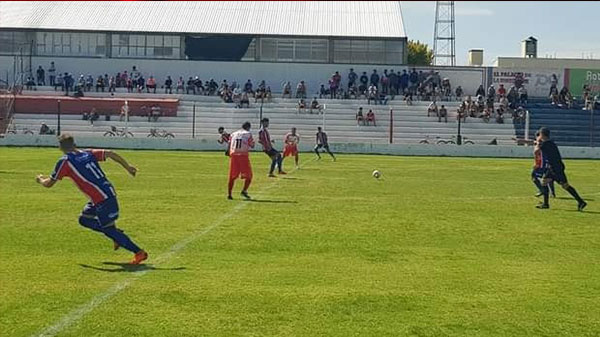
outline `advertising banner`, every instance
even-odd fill
[[[600,94],[600,69],[591,70],[593,69],[568,69],[567,74],[568,85],[569,89],[573,95],[577,97],[581,97],[582,93],[583,86],[587,85],[591,92],[593,96]]]
[[[497,90],[500,84],[504,84],[504,86],[507,90],[515,83],[515,79],[521,80],[530,97],[549,97],[550,88],[552,83],[556,83],[559,91],[565,84],[564,70],[560,69],[536,69],[532,70],[515,68],[494,68],[493,73],[493,83]]]

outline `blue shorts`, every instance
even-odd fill
[[[119,208],[118,203],[116,198],[111,198],[95,205],[89,202],[85,205],[81,215],[97,217],[101,226],[104,227],[111,224],[118,219],[119,215]]]

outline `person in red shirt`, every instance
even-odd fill
[[[253,175],[249,157],[249,152],[251,148],[254,148],[255,144],[250,131],[251,126],[250,122],[245,122],[241,129],[231,134],[229,145],[230,164],[229,171],[228,194],[228,199],[233,200],[232,191],[234,186],[235,180],[239,177],[245,180],[243,189],[240,194],[246,199],[251,199],[247,192],[252,180]]]
[[[122,247],[136,254],[130,264],[139,264],[148,258],[148,254],[134,243],[124,232],[116,227],[116,221],[119,216],[119,208],[116,193],[113,185],[109,182],[99,164],[100,161],[104,161],[109,158],[120,164],[132,176],[136,175],[137,169],[129,164],[118,154],[109,150],[79,150],[75,145],[73,137],[68,134],[62,134],[59,138],[59,146],[64,155],[58,161],[52,174],[47,177],[40,174],[36,176],[36,182],[47,188],[53,187],[55,183],[65,177],[69,177],[75,184],[90,200],[85,206],[79,218],[80,225],[103,234],[113,240],[115,250]]]
[[[498,99],[502,98],[500,97],[505,97],[506,93],[506,90],[503,84],[500,84],[498,89],[497,91],[498,95]]]
[[[370,109],[366,116],[366,125],[369,125],[371,121],[372,123],[373,121],[373,125],[376,126],[375,117],[375,116],[374,112]]]

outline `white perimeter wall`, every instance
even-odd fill
[[[332,152],[343,153],[379,154],[415,156],[442,156],[465,157],[496,157],[519,158],[532,158],[532,148],[523,146],[466,145],[462,146],[451,145],[391,144],[375,144],[348,143],[344,144],[331,144]],[[76,141],[79,147],[111,148],[161,150],[224,151],[225,147],[217,143],[215,139],[175,139],[131,138],[77,137]],[[0,138],[0,146],[26,146],[57,147],[57,140],[55,136],[8,135],[4,138]],[[578,147],[560,147],[561,153],[565,158],[575,158],[600,159],[600,148]],[[300,151],[312,151],[312,144],[300,143]]]
[[[46,71],[53,60],[58,72],[70,72],[75,76],[91,74],[95,76],[106,73],[110,76],[125,70],[130,72],[134,64],[145,75],[146,79],[151,75],[158,79],[158,83],[162,85],[167,75],[171,75],[175,82],[182,75],[186,81],[189,76],[199,76],[204,81],[213,78],[218,82],[226,78],[230,84],[234,80],[242,84],[250,78],[257,87],[260,80],[265,79],[273,92],[280,92],[284,82],[288,80],[292,82],[293,88],[301,79],[307,83],[309,95],[317,92],[321,84],[327,85],[327,81],[335,71],[339,71],[343,78],[343,84],[347,85],[347,75],[351,67],[359,76],[364,70],[369,76],[375,68],[380,74],[385,69],[401,72],[407,66],[379,65],[317,64],[303,63],[228,62],[173,60],[124,59],[60,57],[32,57],[32,68],[35,77],[35,70],[40,64]],[[460,67],[451,69],[445,68],[437,69],[442,77],[450,78],[453,89],[460,84],[466,94],[474,94],[479,84],[485,83],[485,68]],[[0,56],[0,79],[12,78],[14,58],[10,56]],[[421,71],[426,68],[416,68]]]

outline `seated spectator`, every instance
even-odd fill
[[[36,83],[33,77],[28,77],[26,83],[26,90],[35,90]]]
[[[432,101],[429,106],[427,111],[427,115],[429,118],[432,113],[435,116],[439,115],[438,114],[438,108],[436,102],[437,101]]]
[[[499,98],[503,97],[501,96],[506,96],[506,90],[504,86],[504,84],[500,84],[498,89],[497,92]]]
[[[347,94],[348,99],[352,98],[357,99],[359,98],[360,94],[359,95],[359,90],[355,82],[350,86],[349,86]]]
[[[497,109],[496,112],[496,123],[501,124],[505,123],[504,122],[503,113],[501,109]]]
[[[172,94],[172,89],[173,81],[171,78],[171,76],[167,76],[167,77],[164,84],[165,92],[165,94]]]
[[[95,108],[92,108],[92,109],[90,113],[87,113],[87,112],[83,114],[83,120],[88,120],[92,126],[94,123],[94,121],[99,119],[99,116]]]
[[[236,102],[236,106],[239,107],[240,107],[240,103],[242,96],[242,91],[240,87],[237,87],[233,90],[232,95],[232,99],[235,104]]]
[[[355,118],[358,126],[360,123],[365,124],[365,121],[363,113],[363,108],[361,107],[359,107],[358,112],[357,111]]]
[[[248,92],[243,92],[241,99],[240,98],[239,108],[243,108],[244,106],[244,104],[247,108],[251,107],[249,105],[249,97]]]
[[[462,104],[457,108],[457,120],[458,120],[462,119],[464,123],[466,120],[466,119],[468,112],[468,105],[465,100],[464,102],[460,103]]]
[[[507,96],[501,95],[499,101],[499,108],[505,111],[509,108],[508,107],[509,103],[507,98],[505,97]]]
[[[92,75],[90,74],[88,74],[88,76],[85,81],[85,91],[91,91],[92,88],[94,84],[94,79]]]
[[[367,97],[368,103],[369,105],[371,101],[374,101],[376,105],[378,98],[377,87],[373,84],[369,86]]]
[[[307,104],[304,98],[301,98],[298,103],[298,114],[302,112],[306,113]]]
[[[311,115],[313,112],[313,110],[317,110],[317,113],[322,113],[322,104],[321,106],[317,100],[317,97],[314,97],[312,101],[311,100],[310,111]]]
[[[452,93],[451,86],[449,78],[445,78],[442,80],[441,87],[441,93],[443,98],[447,100],[449,100]]]
[[[299,98],[306,99],[306,95],[307,89],[304,81],[302,79],[298,84],[296,90],[296,98]]]
[[[438,122],[441,122],[442,117],[444,118],[446,123],[448,122],[447,116],[448,116],[447,110],[444,105],[441,105],[441,106],[437,113],[438,118]]]
[[[559,93],[557,88],[556,85],[552,85],[550,88],[549,96],[552,105],[559,105]]]
[[[119,121],[123,121],[125,118],[129,119],[129,108],[128,103],[126,100],[125,103],[121,108],[120,111]]]
[[[485,90],[483,86],[484,85],[480,85],[477,90],[475,95],[477,96],[482,95],[480,96],[484,96],[486,95]]]
[[[103,93],[105,87],[104,78],[102,76],[98,76],[96,82],[96,91],[97,93],[100,89]]]
[[[176,94],[179,94],[180,89],[182,93],[184,92],[185,82],[183,78],[183,77],[180,76],[177,82],[176,87]]]
[[[292,87],[291,89],[291,84],[288,80],[284,85],[282,91],[282,98],[286,98],[287,97],[291,99],[292,97],[292,92],[291,94]]]
[[[570,109],[572,108],[573,104],[573,97],[570,92],[566,86],[563,86],[563,87],[559,93],[559,103],[561,106],[565,106]]]
[[[148,117],[148,121],[150,121],[157,122],[159,118],[162,114],[162,111],[159,105],[158,104],[154,104],[151,108],[151,109],[150,113]]]
[[[45,122],[42,122],[41,125],[39,132],[40,135],[53,135],[55,132],[49,128]]]
[[[465,111],[469,111],[472,107],[474,103],[473,103],[471,95],[468,95],[465,101],[464,102],[466,105]]]
[[[78,98],[83,97],[84,97],[83,88],[82,86],[77,86],[77,88],[73,95],[73,96]]]
[[[189,92],[191,91],[195,96],[196,92],[196,86],[194,81],[192,77],[189,77],[188,82],[187,80],[186,93],[187,94],[191,93]]]
[[[525,121],[527,112],[523,107],[519,106],[518,108],[513,110],[512,115],[513,121],[519,122],[523,122]]]
[[[386,105],[388,102],[388,97],[384,92],[380,92],[378,96],[378,101],[380,105]]]
[[[489,122],[489,121],[493,114],[493,110],[491,110],[486,107],[483,112],[479,117],[483,119],[486,123]]]
[[[144,77],[141,75],[140,75],[137,80],[137,91],[138,93],[142,93],[146,85],[146,81]]]
[[[485,104],[484,99],[482,95],[478,95],[475,103],[475,107],[478,114],[483,112],[483,111],[485,108]]]
[[[414,105],[413,104],[413,94],[411,90],[406,90],[403,100],[405,101],[408,106]]]
[[[205,93],[208,92],[208,95],[212,96],[216,94],[217,92],[218,86],[217,82],[213,79],[210,79],[208,83],[205,87],[204,89]]]
[[[211,82],[207,81],[205,86],[199,77],[200,76],[195,76],[195,77],[192,81],[191,85],[193,86],[193,93],[198,95],[209,94],[209,86],[211,86]],[[214,84],[215,88],[216,86],[216,81]],[[214,82],[212,79],[210,81]]]
[[[80,75],[76,84],[75,89],[76,90],[79,88],[77,87],[81,87],[82,91],[85,91],[86,81],[84,75]]]
[[[253,90],[253,85],[251,80],[249,79],[248,79],[244,86],[244,88],[243,90],[245,93],[254,95],[256,93]]]
[[[528,94],[526,88],[523,86],[521,86],[518,90],[519,98],[519,102],[522,104],[526,105],[528,101]]]
[[[374,127],[375,125],[376,127],[375,116],[374,112],[370,109],[366,116],[366,117],[365,121],[366,125],[370,125],[371,121],[372,122]]]

